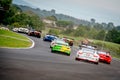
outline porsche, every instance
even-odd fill
[[[97,54],[97,50],[95,48],[91,46],[84,46],[80,47],[81,48],[77,51],[76,58],[74,59],[78,60],[82,60],[92,62],[96,64],[100,63],[99,62],[99,55]]]
[[[71,53],[71,49],[69,45],[69,44],[64,41],[60,39],[55,39],[57,40],[52,41],[50,46],[51,48],[51,52],[55,52],[56,51],[64,53],[66,53],[69,57]]]
[[[43,37],[43,41],[47,41],[51,42],[55,39],[57,39],[57,36],[49,34],[48,34]]]
[[[110,64],[112,59],[111,54],[110,56],[110,52],[106,51],[98,51],[98,55],[100,56],[99,60],[100,62],[104,62]]]

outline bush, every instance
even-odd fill
[[[50,29],[48,33],[50,34],[59,35],[60,31],[56,29]]]

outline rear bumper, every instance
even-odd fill
[[[70,55],[71,51],[69,50],[60,50],[60,48],[52,47],[52,51],[55,51],[65,53],[69,55]]]
[[[102,62],[110,63],[112,61],[110,59],[106,59],[100,58],[99,61]]]
[[[83,58],[77,57],[76,56],[76,60],[81,60],[89,62],[98,63],[100,61],[98,60],[92,60]]]

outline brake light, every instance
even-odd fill
[[[99,57],[96,55],[94,55],[94,57]]]
[[[109,57],[109,55],[106,55],[106,57]]]
[[[80,52],[77,53],[82,54],[81,50]]]
[[[53,45],[57,43],[53,42],[52,45]]]
[[[66,48],[69,49],[71,48]]]

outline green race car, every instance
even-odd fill
[[[58,40],[55,40],[52,42],[51,43],[50,47],[51,45],[51,52],[55,52],[56,51],[66,53],[68,55],[72,54],[71,53],[71,49],[69,45],[69,44],[64,41],[60,39],[56,39]]]

